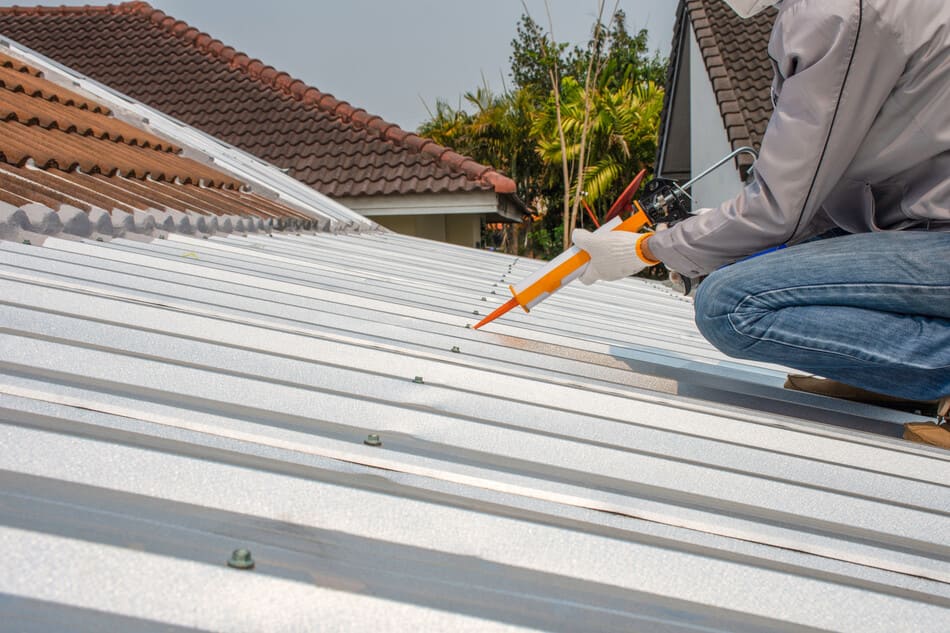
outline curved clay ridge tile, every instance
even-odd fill
[[[169,153],[69,133],[16,123],[4,123],[2,127],[3,143],[0,159],[9,164],[19,167],[31,162],[41,169],[55,168],[64,171],[72,171],[79,169],[85,173],[120,174],[129,178],[144,179],[149,177],[158,180],[173,181],[239,190],[243,187],[243,183],[194,160]]]
[[[28,74],[35,77],[42,77],[42,73],[38,70],[13,57],[10,57],[0,52],[0,67],[8,68],[17,72]]]
[[[51,12],[74,12],[78,13],[105,12],[143,15],[156,25],[202,51],[215,56],[264,84],[306,105],[310,105],[364,129],[374,132],[380,139],[400,145],[432,157],[448,168],[460,172],[470,179],[490,186],[498,194],[513,194],[517,191],[514,181],[491,167],[483,165],[431,140],[401,129],[399,126],[318,90],[291,76],[244,54],[203,32],[152,7],[146,2],[137,1],[102,7],[49,8],[56,10]],[[22,12],[36,11],[43,12],[48,8],[35,7]]]
[[[15,92],[22,92],[31,97],[38,97],[48,101],[57,102],[64,105],[107,115],[111,114],[111,110],[96,102],[85,98],[63,87],[48,81],[39,76],[17,71],[5,66],[0,65],[0,87]]]
[[[85,136],[93,136],[99,139],[177,154],[181,152],[181,148],[113,117],[65,105],[58,101],[49,101],[31,96],[22,91],[0,89],[0,121],[15,121],[25,125],[37,125],[46,129],[57,129],[64,132],[75,133]]]

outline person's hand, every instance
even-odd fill
[[[595,234],[583,229],[577,229],[571,234],[575,245],[588,253],[591,259],[585,271],[579,278],[582,283],[589,285],[599,280],[614,281],[634,274],[658,262],[644,259],[637,245],[650,234],[639,234],[626,231],[603,231]]]

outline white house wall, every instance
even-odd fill
[[[401,234],[435,240],[463,246],[474,247],[481,241],[481,228],[483,215],[441,215],[389,215],[377,218],[378,223],[386,228]]]
[[[481,221],[487,216],[502,215],[516,221],[520,220],[520,214],[514,211],[508,212],[502,209],[496,193],[490,191],[447,194],[395,195],[340,198],[338,202],[389,229],[402,234],[436,240],[474,248],[481,240]]]
[[[691,68],[695,69],[690,78],[691,104],[690,122],[691,126],[691,170],[694,177],[732,151],[709,76],[705,71],[705,65],[691,25],[689,26],[690,60]],[[733,163],[728,163],[693,186],[694,209],[717,206],[723,201],[736,195],[741,186],[739,175]]]
[[[457,194],[393,195],[339,198],[337,201],[364,216],[375,218],[389,216],[416,215],[480,215],[503,212],[499,209],[497,194],[490,192],[472,192]],[[521,220],[519,216],[511,219]]]

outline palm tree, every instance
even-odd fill
[[[561,164],[563,154],[574,167],[584,170],[583,195],[592,207],[606,209],[627,183],[640,169],[651,164],[655,155],[658,121],[663,99],[663,91],[654,82],[636,82],[630,77],[611,90],[608,83],[586,91],[569,76],[562,83],[561,106],[561,123],[566,143],[562,146],[557,129],[555,105],[552,98],[544,109],[536,114],[533,131],[538,140],[538,154],[544,163],[553,166]],[[585,108],[590,100],[590,121],[584,147],[585,157],[584,165],[577,165],[582,149],[582,134]],[[574,197],[581,193],[575,185],[569,194]]]
[[[628,79],[615,91],[599,91],[595,98],[595,117],[591,132],[590,159],[585,167],[585,184],[586,198],[595,209],[598,201],[607,207],[638,171],[652,164],[656,153],[657,127],[663,100],[663,90],[652,82],[634,83]]]
[[[470,132],[469,128],[471,118],[462,108],[456,109],[440,98],[436,103],[435,113],[429,110],[430,118],[421,125],[418,130],[419,134],[447,147],[451,147],[460,153],[465,154],[470,144]]]

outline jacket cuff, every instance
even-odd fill
[[[650,240],[649,245],[652,254],[660,259],[666,267],[687,276],[694,277],[708,273],[679,251],[676,246],[675,228],[655,232]]]
[[[652,243],[654,233],[645,233],[640,235],[635,242],[635,251],[637,256],[640,260],[642,262],[648,266],[654,266],[660,264],[661,261],[648,257],[644,251],[644,245],[647,238],[650,237]]]

